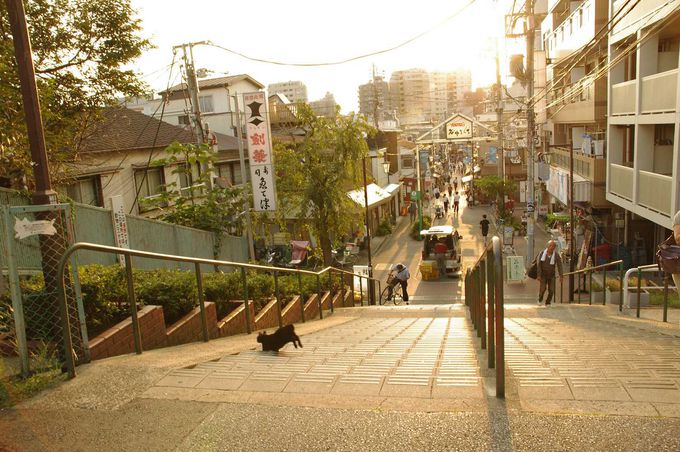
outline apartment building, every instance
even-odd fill
[[[547,14],[541,24],[541,39],[539,45],[545,55],[545,81],[546,93],[540,106],[538,120],[543,151],[549,156],[550,166],[546,188],[552,199],[565,206],[569,204],[570,190],[570,167],[572,157],[574,166],[574,203],[585,210],[596,215],[598,229],[603,233],[606,239],[615,240],[615,224],[616,206],[608,202],[605,195],[606,173],[606,133],[607,83],[606,79],[607,51],[607,36],[599,32],[608,22],[608,0],[549,0]]]
[[[656,0],[642,0],[633,4],[620,0],[610,2],[610,15],[623,17],[609,34],[608,109],[608,138],[606,199],[626,210],[622,221],[627,241],[643,239],[648,243],[648,249],[660,242],[672,227],[673,216],[680,208],[680,78],[678,70],[680,62],[680,11],[675,3]]]
[[[309,102],[309,105],[316,115],[321,116],[331,117],[335,115],[335,110],[338,105],[332,93],[326,92],[325,96],[321,99]]]
[[[269,84],[267,89],[269,95],[282,94],[293,103],[307,103],[308,101],[307,86],[301,81],[288,81],[286,82],[282,82]]]
[[[365,84],[360,85],[358,89],[359,101],[359,113],[367,117],[371,124],[377,124],[386,119],[393,116],[394,107],[392,103],[392,99],[390,95],[389,87],[389,83],[381,76],[376,75],[372,80]]]

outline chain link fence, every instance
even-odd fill
[[[59,262],[65,251],[73,241],[71,210],[68,204],[45,206],[4,206],[0,231],[2,235],[3,261],[3,275],[7,281],[9,298],[3,294],[0,306],[0,326],[5,332],[3,355],[11,357],[4,362],[12,362],[12,354],[18,358],[21,372],[27,374],[38,366],[63,364],[65,360],[63,336],[60,288],[57,274]],[[77,275],[71,273],[66,276],[66,298],[75,358],[77,362],[86,362],[88,358],[86,331],[84,327],[84,314],[77,284]]]

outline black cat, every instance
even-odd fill
[[[292,324],[280,328],[270,335],[266,334],[266,332],[259,333],[257,337],[257,342],[262,344],[262,351],[277,351],[289,342],[292,342],[295,348],[302,347],[300,339],[296,334],[294,330],[294,326]]]

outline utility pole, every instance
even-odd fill
[[[187,86],[192,106],[192,115],[193,123],[197,132],[197,141],[199,145],[207,141],[204,128],[202,121],[198,95],[199,91],[194,63],[193,52],[193,47],[199,45],[209,45],[207,41],[196,42],[183,44],[173,47],[174,50],[181,48],[183,52],[183,56],[185,75],[187,82]]]
[[[534,132],[535,132],[533,99],[534,91],[534,0],[526,0],[526,54],[527,62],[526,67],[527,89],[527,147],[528,151],[527,174],[527,213],[529,214],[527,220],[527,262],[530,262],[534,255],[534,234],[535,212],[536,208],[535,203],[535,180],[534,171],[535,151]]]
[[[378,89],[376,83],[376,72],[375,63],[372,66],[372,84],[374,95],[373,110],[374,127],[379,130],[378,111],[379,110]]]
[[[505,179],[505,166],[503,140],[503,101],[500,68],[500,64],[498,40],[496,42],[496,73],[497,95],[497,107],[496,111],[497,115],[497,134],[498,138],[497,145],[498,174],[502,181]]]
[[[367,189],[368,191],[366,169],[366,157],[362,157],[362,162],[364,193],[365,211],[365,221],[367,245],[368,271],[369,280],[367,285],[369,290],[368,299],[369,305],[375,305],[375,291],[373,278],[372,257],[370,238],[371,233],[370,228],[370,220]]]

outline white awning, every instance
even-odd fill
[[[391,198],[391,193],[383,189],[374,183],[370,183],[367,188],[368,202],[369,207],[382,203],[382,202]],[[366,207],[364,189],[348,191],[347,195],[357,204],[364,208]]]
[[[471,181],[473,178],[473,176],[471,175],[466,175],[468,176],[463,176],[461,180],[462,180],[462,183],[466,183]]]
[[[392,183],[394,184],[390,184],[383,188],[386,192],[390,193],[390,195],[394,195],[394,193],[398,191],[402,184],[400,183]]]

